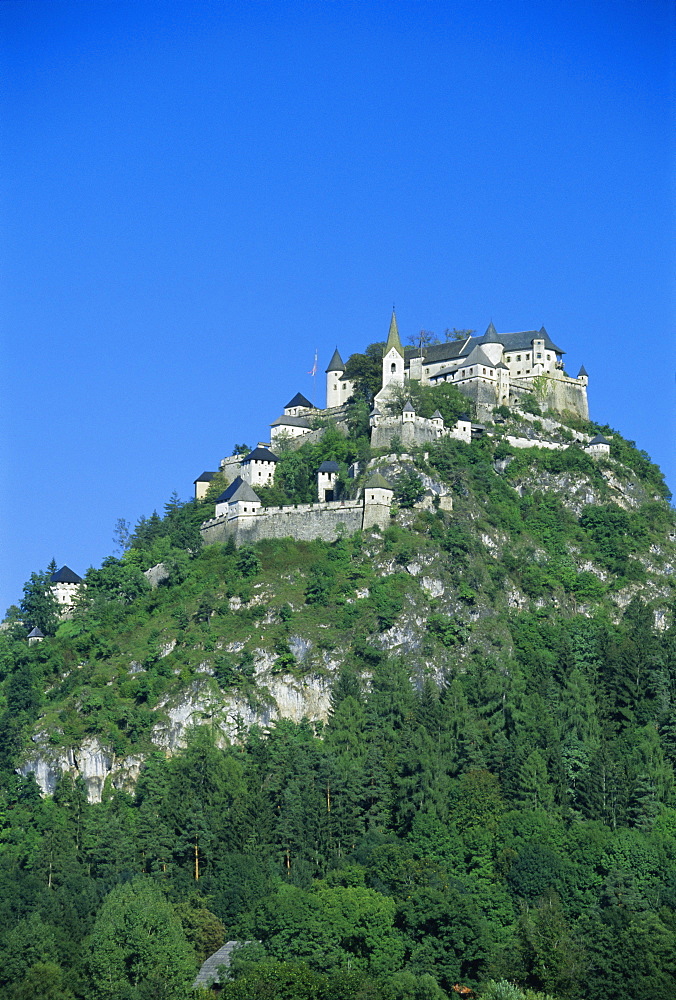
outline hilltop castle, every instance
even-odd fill
[[[393,310],[382,360],[382,386],[376,394],[369,420],[373,448],[386,448],[396,440],[403,445],[423,445],[448,436],[468,443],[485,429],[464,415],[448,428],[438,410],[429,419],[418,415],[409,399],[400,415],[388,411],[393,396],[411,380],[432,386],[449,381],[472,401],[478,419],[492,419],[494,407],[519,403],[524,395],[534,392],[546,408],[560,412],[569,411],[587,419],[587,374],[583,367],[575,379],[564,372],[563,350],[554,344],[545,330],[498,334],[492,322],[484,335],[413,348],[403,348]],[[322,538],[329,541],[342,532],[388,525],[394,489],[376,469],[364,488],[361,500],[338,499],[336,492],[337,463],[325,461],[317,471],[317,503],[264,508],[255,488],[273,485],[278,457],[272,449],[276,447],[296,448],[307,442],[319,440],[326,430],[316,418],[327,417],[346,432],[345,406],[355,391],[337,347],[326,371],[326,409],[317,408],[299,392],[286,404],[282,415],[270,424],[270,443],[261,442],[246,455],[231,455],[221,461],[220,470],[230,484],[216,501],[215,517],[201,525],[202,538],[208,543],[233,538],[237,544],[271,537]],[[216,473],[206,471],[194,482],[196,499],[204,497]],[[594,439],[588,446],[589,453],[603,458],[609,450],[608,441]],[[450,496],[439,494],[435,502],[450,511]],[[518,448],[533,442],[507,438]],[[544,447],[564,447],[543,442]]]
[[[453,384],[477,405],[479,419],[485,419],[496,405],[518,403],[522,396],[537,389],[544,406],[558,412],[570,411],[588,420],[587,386],[589,378],[583,366],[575,379],[565,372],[563,359],[564,351],[553,343],[545,329],[499,334],[492,321],[482,337],[469,336],[444,343],[404,348],[401,343],[394,309],[383,356],[382,388],[375,398],[376,408],[386,401],[393,385],[403,386],[408,379],[431,385],[447,382]],[[328,410],[344,404],[354,391],[353,383],[345,375],[346,369],[337,347],[326,371],[326,405]]]

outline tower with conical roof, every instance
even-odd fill
[[[330,408],[339,406],[346,402],[353,390],[353,384],[344,378],[345,366],[337,347],[336,348],[326,370],[326,407]]]
[[[385,399],[391,392],[393,386],[404,384],[404,350],[400,339],[395,311],[393,308],[389,329],[388,336],[383,355],[382,368],[382,388],[375,398],[377,402]]]

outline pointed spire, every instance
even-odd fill
[[[578,378],[584,376],[588,377],[588,374],[584,366],[582,364],[578,373]]]
[[[484,338],[497,337],[497,331],[494,325],[492,319],[484,335]]]
[[[393,308],[386,346],[384,352],[385,356],[393,347],[403,358],[404,353],[399,334],[395,312]]]
[[[345,366],[336,346],[330,362],[326,370],[327,373],[337,371],[343,372],[345,370]]]

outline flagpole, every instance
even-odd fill
[[[312,402],[313,408],[316,408],[315,399],[316,401],[316,378],[317,368],[318,354],[318,350],[316,347],[315,352],[313,366],[311,370],[308,374],[312,376],[313,380],[313,398]]]

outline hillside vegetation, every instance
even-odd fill
[[[671,1000],[676,991],[676,635],[674,623],[675,519],[660,471],[613,429],[541,414],[534,399],[524,413],[500,408],[485,437],[466,444],[446,438],[403,454],[396,443],[386,455],[371,451],[363,404],[352,404],[347,437],[328,427],[320,442],[284,453],[263,503],[304,503],[316,499],[316,468],[327,458],[340,463],[342,490],[354,496],[376,468],[396,486],[391,523],[385,530],[342,536],[332,543],[273,540],[237,549],[231,544],[202,547],[198,525],[212,515],[220,481],[203,502],[170,500],[163,514],[141,520],[117,556],[86,572],[86,584],[69,619],[60,619],[43,573],[34,573],[0,635],[0,983],[7,998],[187,998],[198,965],[227,939],[250,942],[238,952],[223,997],[445,1000],[459,983],[492,1000],[545,996],[566,1000]],[[610,459],[593,460],[576,444],[576,434],[611,436]],[[453,498],[452,513],[421,499],[426,481],[441,484]],[[82,764],[88,754],[107,761],[97,782]],[[42,796],[33,772],[52,775],[51,795]],[[506,436],[532,437],[533,448],[512,449]],[[35,624],[48,636],[35,646],[25,640]],[[544,436],[567,447],[549,451],[537,443]],[[443,405],[459,407],[444,387]]]

